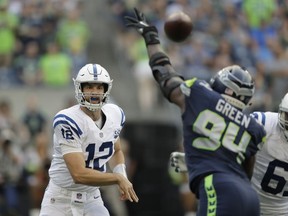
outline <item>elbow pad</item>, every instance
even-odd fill
[[[150,57],[149,65],[150,65],[155,80],[157,81],[164,96],[170,101],[170,95],[172,91],[180,85],[183,81],[184,80],[182,76],[177,73],[172,66],[170,60],[168,56],[162,52],[158,52]],[[168,83],[170,85],[166,85],[167,81],[175,77],[179,78],[181,79],[174,79]]]

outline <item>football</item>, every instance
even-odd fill
[[[185,13],[181,11],[177,12],[175,12],[169,15],[166,20],[164,24],[164,31],[167,37],[174,42],[182,42],[186,40],[190,35],[193,29],[193,24],[191,18]]]

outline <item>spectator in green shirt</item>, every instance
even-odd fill
[[[87,47],[89,39],[89,30],[86,22],[82,19],[81,14],[81,10],[78,8],[70,8],[72,9],[67,9],[66,13],[64,17],[60,22],[57,29],[57,38],[60,46],[63,50],[65,52],[71,57],[73,65],[73,71],[79,71],[82,66],[87,63]],[[74,74],[75,77],[78,74]]]
[[[15,31],[19,23],[18,17],[8,11],[8,4],[6,0],[1,0],[0,3],[0,42],[1,40],[0,47],[0,66],[8,67],[10,65],[15,47],[16,46],[16,42]]]
[[[275,0],[244,0],[243,3],[243,10],[247,18],[248,23],[250,27],[254,28],[258,28],[262,25],[263,21],[265,23],[270,21],[274,13],[276,12],[277,8],[277,4]]]
[[[70,84],[72,79],[71,76],[71,71],[72,63],[70,57],[66,54],[61,52],[58,44],[54,42],[52,42],[47,45],[47,50],[46,54],[43,55],[40,60],[40,72],[41,70],[43,84],[49,86],[66,86]]]

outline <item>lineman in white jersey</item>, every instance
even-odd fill
[[[261,216],[275,216],[288,215],[288,92],[283,98],[280,104],[278,113],[276,112],[255,112],[250,114],[255,118],[263,125],[266,131],[266,141],[261,150],[257,152],[256,157],[253,174],[251,181],[253,186],[259,195]],[[172,167],[174,167],[176,172],[187,172],[187,169],[185,161],[185,154],[181,152],[172,152],[170,158]]]
[[[124,113],[120,107],[116,105],[106,103],[112,86],[112,81],[107,71],[101,66],[97,64],[88,64],[81,68],[74,82],[76,95],[76,98],[79,104],[66,109],[62,110],[55,115],[53,124],[54,132],[54,152],[53,157],[49,171],[50,180],[42,201],[41,207],[40,216],[63,216],[71,215],[76,216],[80,215],[91,216],[95,215],[100,216],[109,216],[109,213],[103,203],[98,186],[118,184],[121,199],[138,202],[138,198],[133,188],[132,184],[127,178],[125,167],[125,159],[121,148],[121,144],[119,136],[125,121],[125,117]],[[108,163],[113,173],[106,173],[106,164]]]
[[[288,94],[286,94],[279,105],[279,112],[255,112],[251,114],[254,117],[264,126],[267,133],[267,140],[263,147],[256,155],[256,162],[255,162],[253,175],[251,181],[259,196],[260,202],[261,215],[272,216],[288,215]]]

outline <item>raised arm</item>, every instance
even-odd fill
[[[180,88],[181,83],[183,83],[183,79],[174,69],[170,62],[169,58],[163,50],[159,39],[158,32],[156,27],[148,24],[144,15],[144,14],[135,8],[134,10],[135,14],[135,17],[127,16],[125,18],[127,27],[131,27],[137,30],[143,37],[146,45],[147,51],[149,58],[149,62],[154,78],[157,82],[164,96],[171,102],[177,105],[183,113],[185,105],[184,96],[181,91]]]

